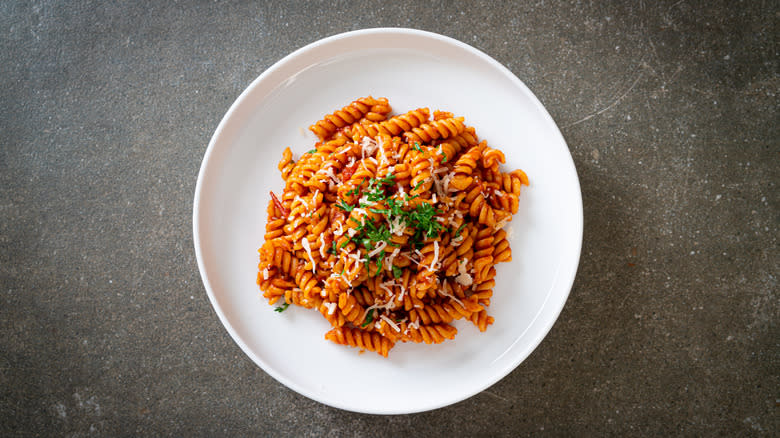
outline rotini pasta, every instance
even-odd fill
[[[465,125],[465,119],[444,111],[432,112],[423,107],[388,118],[391,108],[387,99],[368,96],[358,99],[313,124],[309,129],[321,140],[295,162],[291,149],[285,149],[278,166],[285,184],[279,197],[271,191],[264,243],[260,248],[257,283],[270,304],[285,302],[275,310],[281,311],[291,304],[319,311],[333,327],[324,337],[332,342],[376,352],[384,357],[398,341],[437,344],[454,338],[458,331],[451,323],[455,320],[469,320],[482,332],[494,321],[487,313],[495,283],[495,264],[512,260],[505,226],[517,210],[522,185],[528,185],[528,176],[521,170],[501,172],[505,154],[478,139],[475,128]]]

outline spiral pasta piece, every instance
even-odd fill
[[[422,143],[428,143],[437,139],[444,139],[458,135],[466,129],[462,117],[453,118],[439,119],[412,129],[403,134],[406,140],[411,143],[417,142]]]
[[[362,138],[367,136],[372,137],[382,134],[396,136],[408,131],[421,125],[427,121],[429,117],[429,111],[425,108],[419,108],[401,115],[393,117],[383,122],[360,124],[353,126],[352,132],[354,143],[359,143]]]
[[[370,120],[382,119],[382,115],[389,113],[391,109],[386,98],[376,99],[369,96],[355,100],[348,105],[326,116],[321,120],[314,123],[308,128],[323,141],[331,136],[340,128],[342,128],[359,120],[368,114]]]
[[[355,328],[341,327],[337,327],[332,329],[325,334],[325,338],[337,344],[345,345],[375,352],[387,358],[389,350],[395,345],[392,341],[376,332],[372,332]]]
[[[409,327],[402,339],[404,341],[409,341],[419,343],[423,342],[427,344],[438,344],[443,342],[448,339],[453,339],[457,333],[457,329],[449,324],[433,324],[429,325],[422,325],[416,328],[414,327]]]

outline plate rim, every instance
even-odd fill
[[[193,202],[193,241],[199,273],[211,305],[223,326],[234,341],[248,357],[266,373],[282,384],[302,395],[325,405],[348,411],[369,414],[389,415],[408,414],[429,411],[452,405],[482,392],[508,375],[530,356],[547,336],[562,312],[573,287],[581,257],[584,226],[584,214],[581,187],[576,167],[569,147],[559,128],[547,110],[532,91],[508,68],[481,50],[451,37],[428,31],[399,27],[377,27],[343,32],[317,40],[295,50],[276,62],[257,77],[239,94],[220,121],[209,142],[199,169]],[[561,298],[560,304],[548,311],[548,322],[544,324],[536,337],[528,345],[526,354],[521,354],[514,360],[488,377],[475,392],[468,391],[456,397],[437,401],[416,409],[389,408],[379,409],[361,409],[359,405],[348,405],[323,397],[280,375],[248,346],[232,325],[216,298],[206,268],[202,252],[200,210],[200,204],[204,186],[205,174],[218,142],[223,136],[230,119],[264,80],[305,54],[319,47],[350,38],[358,38],[375,34],[384,34],[390,37],[405,36],[428,38],[463,49],[491,65],[501,73],[530,98],[535,107],[553,130],[553,133],[564,146],[567,165],[571,168],[576,197],[576,223],[572,224],[576,232],[575,256],[567,267],[570,272],[563,280],[565,293]],[[284,83],[273,84],[273,90]]]

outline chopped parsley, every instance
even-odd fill
[[[419,204],[415,210],[411,212],[409,216],[417,231],[423,231],[426,237],[438,237],[439,232],[445,228],[435,219],[435,214],[443,213],[428,203],[424,202]]]
[[[415,142],[413,146],[414,149],[422,153],[423,151],[420,147],[420,146],[419,142]]]
[[[279,312],[280,313],[284,311],[288,308],[290,304],[285,302],[282,306],[279,306],[274,309],[275,312]]]
[[[399,279],[402,275],[403,272],[402,269],[396,266],[392,266],[392,269],[394,278]]]
[[[317,149],[315,148],[310,150],[306,153],[312,154],[317,152]]]
[[[339,201],[335,205],[346,212],[351,212],[354,208],[354,206],[352,206],[346,203],[343,199],[339,199]]]
[[[373,317],[374,309],[371,309],[367,314],[366,318],[364,322],[361,326],[361,327],[365,327],[373,321]]]
[[[406,193],[403,201],[388,194],[388,189],[395,183],[395,175],[390,174],[382,178],[372,178],[368,180],[368,185],[364,192],[364,202],[358,204],[360,208],[365,208],[370,212],[385,216],[374,221],[370,216],[363,216],[360,224],[354,227],[355,233],[349,238],[343,240],[338,249],[343,249],[349,242],[353,242],[359,247],[370,253],[376,249],[377,245],[384,241],[388,246],[399,247],[397,243],[392,242],[392,234],[388,224],[401,224],[404,228],[411,227],[413,231],[410,242],[417,249],[423,246],[426,239],[437,237],[446,229],[435,217],[443,212],[427,202],[421,202],[413,208],[404,207],[409,200],[419,197],[419,195],[410,196]],[[376,258],[367,259],[366,264],[376,263],[376,271],[372,275],[379,275],[383,267],[383,261],[386,253],[383,249]],[[347,204],[345,200],[341,199],[335,205],[346,212],[352,211],[357,207]],[[393,267],[393,273],[398,279],[402,273],[399,268]],[[412,191],[418,190],[426,181],[424,180],[417,183]],[[370,207],[382,201],[386,206]],[[335,242],[333,248],[334,254],[338,248]],[[348,194],[356,193],[357,188],[352,190]]]

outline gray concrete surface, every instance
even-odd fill
[[[777,4],[772,2],[680,1],[410,2],[318,3],[6,1],[0,3],[0,430],[1,436],[684,436],[778,436],[780,432],[780,356],[778,322],[778,105]],[[548,337],[522,365],[488,390],[453,406],[417,415],[369,416],[332,409],[292,392],[259,369],[235,345],[210,306],[195,264],[191,227],[192,200],[199,165],[213,130],[233,100],[257,75],[297,47],[343,31],[379,26],[411,27],[442,33],[478,47],[508,67],[535,92],[562,129],[578,168],[584,197],[585,233],[579,273],[567,305]]]

